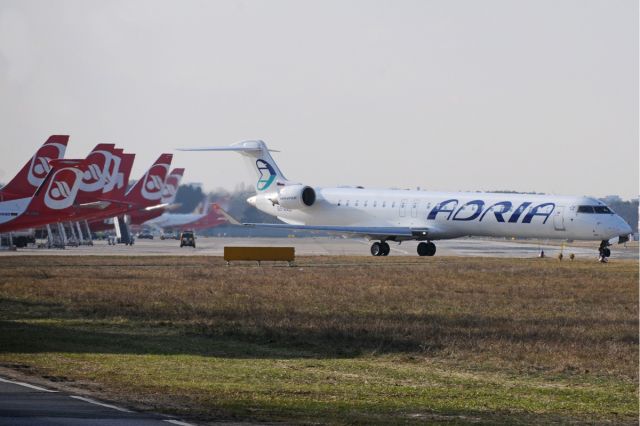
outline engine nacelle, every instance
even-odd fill
[[[312,206],[316,200],[316,191],[311,187],[303,185],[292,185],[290,186],[286,186],[279,191],[277,197],[277,203],[284,208],[291,209],[299,209]]]

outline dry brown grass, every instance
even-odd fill
[[[236,342],[221,349],[181,346],[178,340],[163,343],[149,340],[146,345],[114,348],[96,337],[96,352],[249,356],[242,344],[258,345],[265,354],[274,351],[274,357],[298,356],[325,359],[364,357],[390,357],[396,362],[410,364],[422,359],[458,366],[460,375],[495,371],[503,374],[550,378],[550,383],[565,377],[612,380],[637,386],[638,372],[638,261],[615,261],[605,265],[583,261],[446,258],[423,259],[320,257],[298,259],[296,268],[246,265],[225,267],[221,259],[208,257],[181,258],[159,257],[141,258],[51,257],[0,257],[0,319],[25,321],[40,329],[32,332],[44,335],[50,331],[41,320],[54,318],[78,324],[74,331],[96,334],[118,331],[118,327],[140,327],[155,336],[176,332],[183,336],[197,336]],[[54,342],[5,342],[2,359],[11,360],[7,353],[58,352],[66,350]],[[68,343],[71,352],[86,352],[88,335]]]
[[[5,259],[0,260],[3,271],[0,290],[4,300],[45,302],[59,307],[63,316],[102,318],[122,317],[133,320],[170,322],[206,334],[237,335],[249,339],[269,338],[292,344],[311,346],[329,354],[336,351],[410,352],[433,353],[473,359],[480,358],[552,369],[574,368],[620,373],[632,378],[637,374],[638,274],[636,261],[605,265],[584,262],[560,263],[552,260],[450,259],[404,261],[381,266],[379,259],[301,259],[296,268],[243,266],[222,267],[220,260],[208,258],[174,259],[158,258],[105,260],[92,258]],[[330,262],[340,262],[341,267],[325,267]]]

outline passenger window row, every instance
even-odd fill
[[[345,200],[347,201],[343,204],[343,203],[342,199],[337,202],[337,206],[349,206],[351,202],[350,200]],[[379,206],[382,208],[386,208],[387,207],[387,203],[386,201],[382,201]],[[378,207],[378,203],[375,199],[372,203],[371,207],[375,208]],[[353,206],[358,207],[360,204],[360,200],[355,200],[353,204]],[[363,207],[367,207],[368,205],[368,200],[365,200],[362,205]],[[391,209],[396,207],[396,202],[392,202],[390,205]],[[417,204],[413,203],[413,208],[417,208]],[[401,203],[401,207],[405,207],[405,203]]]

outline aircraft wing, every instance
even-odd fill
[[[277,229],[285,229],[297,231],[323,232],[354,237],[364,237],[370,239],[386,239],[390,237],[400,237],[403,239],[413,239],[426,238],[430,233],[434,233],[436,229],[426,228],[394,227],[377,227],[355,226],[319,225],[306,225],[254,223],[241,223],[217,204],[213,204],[213,208],[220,212],[232,225],[241,225],[249,227],[255,227]]]
[[[278,229],[286,229],[302,231],[321,232],[343,235],[347,235],[353,237],[361,236],[370,239],[378,239],[392,237],[416,238],[425,237],[429,234],[430,229],[426,228],[394,227],[374,227],[350,226],[314,225],[269,224],[252,223],[243,223],[244,226],[255,227]]]

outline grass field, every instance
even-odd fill
[[[313,257],[299,259],[295,268],[251,265],[225,267],[221,258],[125,257],[17,257],[0,257],[0,366],[46,378],[137,409],[177,414],[196,421],[237,420],[319,424],[460,423],[579,423],[638,424],[638,261],[613,261],[609,264],[533,259]]]

